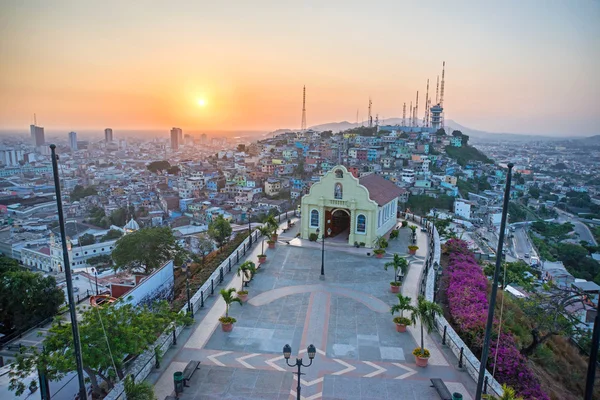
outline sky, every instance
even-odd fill
[[[165,136],[173,125],[188,130],[269,130],[301,127],[302,89],[306,84],[307,126],[332,122],[366,120],[369,96],[380,119],[402,116],[403,103],[410,105],[419,90],[419,119],[423,118],[426,83],[430,78],[429,96],[435,100],[436,79],[446,61],[445,117],[474,129],[501,132],[574,136],[600,134],[600,78],[600,0],[410,1],[260,1],[126,1],[0,0],[0,128],[27,131],[36,113],[38,124],[52,130],[105,129],[165,129]]]

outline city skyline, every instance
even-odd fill
[[[435,80],[441,72],[442,61],[446,61],[445,115],[463,125],[484,131],[577,136],[598,134],[600,119],[595,102],[600,86],[595,72],[600,66],[600,27],[595,23],[600,15],[599,2],[580,2],[576,8],[565,2],[549,2],[542,8],[535,2],[486,5],[473,2],[443,3],[430,1],[427,6],[385,2],[374,8],[346,2],[324,6],[291,6],[269,1],[251,5],[202,5],[191,2],[179,2],[175,5],[148,5],[142,12],[133,5],[110,2],[93,4],[4,1],[0,20],[10,33],[0,37],[0,51],[5,60],[0,67],[0,129],[18,129],[24,132],[37,112],[39,124],[49,130],[81,131],[113,127],[117,130],[145,129],[164,130],[166,137],[171,127],[180,126],[184,131],[221,130],[267,131],[281,128],[298,129],[301,123],[302,87],[306,85],[307,126],[342,121],[366,120],[369,96],[373,99],[373,114],[380,118],[401,117],[403,103],[414,101],[417,89],[421,97],[419,119],[423,118],[426,79],[430,79],[430,97],[435,96]]]

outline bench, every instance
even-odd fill
[[[430,380],[432,384],[431,387],[434,387],[440,396],[442,400],[452,400],[452,396],[450,392],[442,380],[443,379],[435,378],[431,378]]]
[[[195,372],[196,370],[200,369],[200,365],[202,363],[199,361],[193,360],[188,363],[183,372],[184,384],[185,387],[190,387],[186,384],[191,378]]]

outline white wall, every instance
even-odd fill
[[[127,302],[136,305],[157,300],[166,299],[167,297],[172,298],[173,293],[174,279],[173,260],[170,260],[162,267],[146,278],[137,286],[125,295]]]

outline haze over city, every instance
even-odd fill
[[[167,132],[171,126],[180,126],[187,131],[267,131],[282,128],[297,129],[300,125],[303,84],[307,87],[307,126],[340,121],[366,120],[369,96],[373,101],[373,112],[381,119],[401,116],[403,103],[414,101],[417,89],[424,98],[427,78],[432,94],[443,62],[446,61],[445,116],[467,127],[488,131],[563,136],[597,135],[600,56],[600,3],[596,1],[552,1],[458,2],[430,1],[420,4],[392,0],[370,4],[356,1],[291,3],[276,1],[195,2],[189,1],[134,3],[129,2],[15,1],[1,2],[0,69],[0,129],[26,132],[36,112],[39,124],[49,130],[95,130],[110,126],[116,129],[149,129]]]

